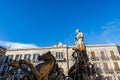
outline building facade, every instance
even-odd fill
[[[5,48],[1,46],[0,47],[0,58],[4,57],[6,52],[6,48]]]
[[[6,48],[5,48],[1,46],[0,47],[0,67],[3,67],[4,62],[3,61],[4,58],[6,53]],[[1,74],[3,70],[0,70],[0,74]]]
[[[99,45],[87,45],[86,47],[87,51],[87,55],[88,55],[90,61],[94,64],[96,68],[96,72],[97,72],[101,73],[105,80],[120,80],[120,47],[118,45],[112,44],[106,44],[102,45],[98,44]],[[71,49],[75,46],[69,46],[65,45],[60,42],[58,44],[51,47],[36,48],[22,49],[9,49],[7,50],[5,58],[4,57],[3,62],[9,63],[10,62],[14,60],[17,60],[24,59],[28,61],[29,61],[35,65],[39,64],[38,63],[37,59],[39,54],[40,55],[41,55],[47,52],[47,51],[51,51],[52,53],[55,57],[59,66],[59,67],[63,68],[65,74],[67,75],[68,71],[73,64],[74,63],[74,59],[72,57],[73,50]],[[10,68],[5,66],[3,63],[0,68],[0,72],[7,72]]]
[[[119,51],[120,47],[114,44],[106,44],[104,45],[88,45],[87,48],[87,53],[90,61],[92,61],[95,65],[97,67],[96,72],[98,72],[102,74],[106,79],[107,80],[120,80],[120,49]]]

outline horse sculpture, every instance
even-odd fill
[[[41,63],[40,62],[40,67],[37,69],[35,68],[33,64],[24,60],[16,61],[13,62],[7,65],[14,67],[3,77],[5,78],[1,80],[6,80],[6,78],[7,78],[17,69],[21,69],[26,72],[28,70],[24,68],[24,65],[27,65],[31,70],[31,74],[25,75],[29,77],[26,79],[31,80],[55,80],[57,79],[52,79],[51,76],[53,73],[53,72],[57,71],[56,68],[56,62],[55,58],[51,53],[50,51],[45,54],[43,54],[43,55],[38,57],[38,60],[41,61],[41,60],[45,62]],[[24,80],[23,78],[22,80]]]

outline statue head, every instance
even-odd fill
[[[77,28],[76,33],[79,33],[81,31],[78,29]]]

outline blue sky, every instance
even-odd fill
[[[79,28],[84,34],[84,39],[86,44],[105,44],[112,43],[119,44],[120,42],[119,31],[120,33],[120,1],[118,0],[0,0],[0,40],[2,45],[6,42],[18,43],[25,44],[31,44],[39,46],[50,46],[55,44],[60,41],[68,45],[74,45],[75,40],[73,39],[76,35],[75,30]]]

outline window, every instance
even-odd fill
[[[64,58],[63,53],[64,52],[60,52],[60,58],[63,59]]]
[[[115,57],[115,56],[113,51],[110,51],[111,57]]]
[[[120,58],[115,56],[113,51],[110,51],[111,57],[112,60],[116,60]]]
[[[24,58],[26,61],[30,61],[30,59],[31,55],[29,54],[25,54]]]
[[[119,67],[118,62],[114,62],[114,68],[115,70],[119,70]]]
[[[58,52],[56,52],[56,59],[60,59],[58,58],[60,57]]]
[[[11,62],[13,59],[13,55],[8,55],[8,62]]]
[[[104,51],[100,51],[102,61],[103,60],[108,60],[109,58],[105,56],[105,55]]]
[[[120,80],[120,76],[118,76],[118,80]]]
[[[98,60],[98,57],[95,56],[95,52],[93,51],[91,51],[91,60],[96,60],[94,61]]]
[[[109,70],[108,64],[105,62],[103,63],[104,67],[104,70],[107,71]]]
[[[33,56],[33,60],[36,61],[38,61],[39,54],[34,54]]]
[[[7,55],[5,58],[5,62],[11,62],[13,57],[13,55]]]
[[[56,59],[64,59],[64,55],[63,52],[56,52]]]
[[[95,55],[94,51],[91,51],[91,59],[94,60],[95,59]]]
[[[91,57],[95,57],[95,55],[94,51],[91,51]]]
[[[0,68],[0,72],[3,71],[4,65],[1,65]]]
[[[8,56],[5,57],[5,62],[8,62]]]
[[[19,55],[16,55],[15,60],[19,61],[21,59],[22,55],[21,54],[17,54]]]
[[[112,77],[106,77],[106,80],[113,80]]]
[[[100,51],[101,57],[105,57],[104,51]]]
[[[9,66],[4,66],[3,70],[6,74],[8,72],[9,68]]]

